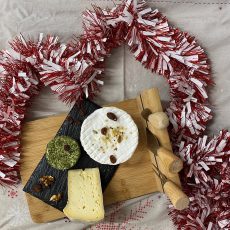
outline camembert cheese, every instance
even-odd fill
[[[64,214],[71,220],[77,220],[85,222],[90,222],[99,221],[104,218],[104,213],[103,198],[101,186],[100,175],[98,168],[90,168],[92,169],[78,170],[68,170],[68,202],[66,206],[63,210]]]
[[[114,107],[105,107],[95,111],[86,118],[82,124],[80,137],[81,143],[84,149],[91,158],[96,161],[102,164],[116,165],[124,162],[131,158],[138,144],[138,129],[135,123],[130,115],[124,111],[118,108]]]

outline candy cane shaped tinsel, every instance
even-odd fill
[[[174,222],[179,229],[230,229],[230,181],[229,174],[230,133],[223,131],[218,135],[210,139],[206,136],[202,136],[209,120],[212,118],[211,111],[207,104],[208,97],[206,87],[212,83],[208,61],[205,52],[190,35],[176,28],[169,26],[168,21],[158,10],[154,10],[148,7],[145,1],[126,0],[109,11],[95,6],[92,10],[86,10],[83,14],[83,33],[78,39],[74,39],[68,44],[59,43],[58,37],[40,35],[37,41],[27,40],[21,35],[11,42],[11,49],[1,51],[0,56],[0,185],[12,185],[19,182],[20,136],[22,123],[26,109],[30,102],[31,97],[35,96],[43,85],[51,87],[52,91],[57,94],[62,101],[67,103],[80,102],[82,98],[87,97],[92,98],[99,90],[103,84],[104,60],[111,54],[111,50],[125,43],[138,61],[146,68],[166,78],[170,88],[171,102],[167,111],[171,124],[171,138],[175,152],[184,160],[184,169],[181,173],[181,177],[183,188],[190,198],[191,203],[189,209],[182,211],[177,211],[171,208],[170,213]]]

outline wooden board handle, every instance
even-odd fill
[[[160,147],[157,152],[158,155],[160,159],[164,165],[166,169],[168,169],[170,173],[178,173],[183,167],[183,163],[181,159],[175,155],[170,151],[164,148],[165,147]]]
[[[189,199],[185,193],[174,183],[170,181],[167,181],[164,185],[164,190],[170,200],[175,208],[178,210],[182,210],[188,208],[189,203]]]

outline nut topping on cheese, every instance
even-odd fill
[[[100,175],[98,168],[90,168],[92,169],[78,170],[68,170],[68,202],[66,206],[63,210],[64,213],[69,219],[82,221],[85,222],[90,222],[99,221],[104,218],[104,213],[103,198],[101,186]]]
[[[131,157],[135,150],[137,146],[138,142],[138,130],[136,125],[129,114],[122,110],[114,107],[105,107],[95,111],[85,119],[82,125],[80,138],[82,145],[84,149],[91,158],[98,162],[102,164],[108,164],[113,165],[122,163],[126,161]]]

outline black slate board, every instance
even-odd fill
[[[62,211],[66,205],[67,201],[67,174],[68,170],[58,170],[53,168],[47,163],[45,155],[44,155],[28,181],[22,190],[34,196],[48,204]],[[80,132],[82,123],[86,117],[90,115],[94,111],[101,107],[89,100],[85,99],[85,101],[79,105],[75,104],[66,118],[61,127],[57,133],[56,136],[65,135],[74,138],[80,145]],[[101,164],[95,161],[88,156],[81,146],[81,155],[77,163],[73,168],[79,169],[92,168],[98,167],[100,172],[102,189],[104,191],[107,186],[112,178],[115,172],[119,165],[107,165]],[[55,178],[55,182],[50,188],[44,189],[40,192],[37,193],[32,191],[33,185],[38,183],[40,178],[45,175],[50,175]],[[49,201],[51,196],[58,193],[62,193],[62,199],[58,202],[53,202]]]

